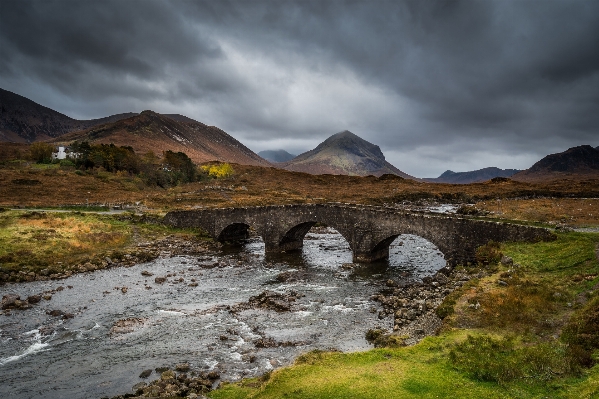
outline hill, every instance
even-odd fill
[[[428,178],[422,179],[428,182],[439,183],[462,184],[466,184],[486,181],[496,177],[510,177],[516,173],[520,172],[520,170],[514,169],[502,169],[494,167],[488,167],[479,170],[464,172],[455,172],[448,170],[438,177],[436,178]]]
[[[536,163],[530,168],[511,176],[515,180],[535,182],[559,179],[582,179],[599,177],[599,149],[593,147],[589,145],[584,145],[573,147],[564,152],[548,155]]]
[[[56,138],[64,134],[119,120],[136,115],[132,113],[117,114],[103,118],[90,120],[76,120],[49,108],[36,103],[24,97],[6,90],[0,89],[0,142],[28,143]]]
[[[68,143],[74,141],[87,141],[91,143],[113,143],[118,146],[131,146],[137,153],[146,153],[151,151],[159,155],[166,150],[185,152],[194,162],[198,163],[216,160],[220,161],[259,166],[272,166],[266,161],[222,130],[216,127],[207,125],[181,115],[163,115],[150,111],[144,111],[138,115],[124,119],[83,130],[66,134],[52,141],[56,143]]]
[[[371,143],[348,131],[344,131],[333,135],[320,144],[314,149],[299,155],[291,161],[281,164],[283,169],[314,174],[324,174],[347,175],[365,176],[369,175],[380,176],[384,174],[394,174],[406,178],[413,179],[415,178],[401,171],[386,161],[382,152],[378,146]]]
[[[291,154],[284,150],[280,149],[281,150],[267,150],[259,152],[258,155],[267,160],[271,162],[286,162],[292,160],[296,155]]]

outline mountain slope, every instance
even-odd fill
[[[0,141],[7,142],[29,143],[58,137],[69,132],[80,130],[126,118],[136,114],[131,113],[114,115],[100,119],[88,120],[77,120],[34,102],[24,97],[6,90],[0,89]]]
[[[564,178],[576,178],[599,177],[599,149],[593,147],[589,145],[584,145],[573,147],[561,153],[548,155],[536,163],[530,168],[512,176],[512,179],[523,181],[543,181]]]
[[[267,160],[271,162],[286,162],[292,160],[296,155],[291,154],[284,150],[280,149],[281,150],[267,150],[259,152],[258,155]]]
[[[225,132],[216,127],[207,125],[181,115],[161,115],[152,111],[144,111],[138,115],[81,131],[69,133],[52,141],[57,142],[87,141],[95,143],[113,143],[118,146],[131,146],[136,152],[145,153],[151,151],[158,155],[167,150],[184,152],[196,163],[218,160],[228,162],[259,166],[271,166],[267,161],[263,159]]]
[[[394,174],[406,178],[414,179],[415,178],[401,171],[386,161],[383,154],[378,146],[368,142],[347,130],[333,135],[319,145],[314,149],[299,155],[291,161],[281,164],[284,169],[292,171],[304,172],[314,174],[335,174],[364,176],[369,175],[380,176],[384,174]]]
[[[496,177],[510,177],[516,173],[520,172],[520,170],[514,169],[502,169],[494,167],[489,167],[478,170],[465,172],[455,172],[448,170],[438,177],[436,178],[428,178],[422,179],[428,182],[438,183],[461,184],[468,184],[470,183],[486,181]]]

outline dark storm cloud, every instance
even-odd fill
[[[413,175],[435,175],[446,169],[471,169],[492,166],[525,168],[544,155],[581,144],[598,145],[596,137],[599,120],[599,3],[590,1],[245,1],[103,1],[95,2],[3,1],[0,16],[0,86],[35,99],[36,88],[42,88],[48,106],[75,116],[104,116],[93,112],[115,113],[152,108],[161,112],[179,112],[221,127],[257,150],[282,146],[296,152],[309,149],[331,134],[346,128],[381,146],[391,162]]]
[[[72,93],[82,97],[119,95],[144,96],[157,92],[151,85],[139,83],[157,83],[168,79],[169,66],[198,62],[205,58],[217,58],[222,55],[217,44],[189,28],[185,19],[177,10],[162,2],[122,1],[117,2],[45,1],[9,1],[3,1],[0,28],[2,47],[2,73],[10,75],[27,75],[54,86],[63,92]]]

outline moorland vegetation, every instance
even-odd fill
[[[124,254],[138,242],[155,240],[174,235],[187,239],[210,241],[194,232],[171,229],[152,222],[169,209],[294,203],[349,202],[419,210],[431,205],[448,202],[460,205],[465,216],[503,219],[556,228],[556,241],[536,243],[491,243],[478,251],[479,263],[455,269],[472,277],[446,297],[436,313],[443,321],[440,331],[413,346],[401,347],[401,338],[394,347],[383,347],[360,353],[310,352],[298,358],[294,365],[268,373],[262,377],[229,384],[206,394],[213,398],[427,398],[442,397],[469,398],[595,398],[599,396],[599,233],[568,231],[575,227],[599,227],[598,182],[592,179],[543,183],[527,183],[504,179],[466,185],[432,184],[387,175],[362,177],[306,174],[267,168],[213,162],[196,166],[179,154],[139,155],[124,147],[90,146],[87,156],[68,164],[38,163],[20,146],[0,151],[0,207],[66,207],[77,205],[89,210],[88,204],[107,205],[117,202],[136,205],[132,210],[144,210],[144,220],[132,215],[101,215],[84,212],[46,213],[27,210],[6,210],[0,214],[0,262],[6,275],[17,275],[20,282],[43,273],[64,275],[99,259],[126,259]],[[152,165],[152,173],[172,173],[172,177],[149,178],[144,165]],[[133,255],[143,260],[142,252]]]

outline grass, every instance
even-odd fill
[[[500,384],[487,378],[476,378],[471,371],[455,367],[450,359],[451,350],[459,342],[468,342],[463,332],[457,331],[437,337],[429,337],[413,347],[394,349],[377,349],[366,352],[346,354],[335,353],[307,354],[313,360],[306,362],[300,357],[293,366],[272,372],[266,380],[260,378],[245,380],[241,383],[227,384],[208,395],[215,399],[242,399],[257,398],[264,399],[295,398],[299,399],[318,398],[374,398],[521,398],[566,397],[573,387],[580,389],[591,376],[581,378],[571,377],[553,381],[516,379]],[[512,356],[514,360],[530,360],[518,353],[520,357]],[[503,362],[511,356],[502,355]],[[510,361],[507,365],[520,366]]]
[[[52,266],[79,262],[96,254],[110,250],[122,248],[129,243],[131,234],[129,228],[125,224],[114,219],[104,218],[97,215],[87,214],[31,212],[12,211],[0,213],[0,262],[5,270],[20,270],[36,272]]]
[[[585,351],[586,360],[599,358],[599,297],[597,293],[590,293],[589,289],[599,283],[599,264],[594,251],[599,242],[599,234],[561,233],[556,241],[531,244],[513,243],[501,245],[501,252],[514,258],[521,267],[490,265],[491,275],[471,282],[455,293],[445,306],[454,310],[447,313],[442,331],[438,336],[429,337],[412,347],[375,349],[356,353],[327,353],[315,351],[299,357],[294,365],[274,371],[265,377],[227,384],[209,394],[213,399],[286,398],[523,398],[599,398],[599,365],[588,368],[580,351]],[[585,298],[586,305],[576,305],[579,298]],[[481,304],[478,308],[470,306],[473,302]],[[500,279],[508,284],[499,284]]]
[[[198,235],[192,231],[175,229],[164,226],[135,221],[134,217],[127,218],[117,215],[103,215],[91,213],[73,212],[9,211],[0,212],[0,265],[3,272],[7,273],[18,271],[39,273],[42,269],[49,269],[51,273],[58,273],[73,269],[76,265],[92,261],[96,264],[106,256],[112,256],[126,252],[141,240],[146,241],[155,240],[172,234],[185,236]]]
[[[599,225],[599,201],[595,198],[537,198],[533,199],[509,199],[480,201],[476,204],[476,208],[490,212],[494,217],[504,219],[509,219],[521,221],[533,221],[556,224],[559,223],[580,226],[595,225]]]
[[[593,200],[574,200],[562,197],[578,197],[599,196],[597,180],[575,182],[527,183],[513,181],[498,183],[489,182],[464,185],[434,184],[404,179],[398,179],[333,175],[313,175],[276,169],[233,164],[234,175],[225,178],[184,184],[167,189],[145,185],[140,178],[122,173],[110,173],[99,170],[80,171],[54,166],[1,162],[1,149],[0,145],[0,206],[9,207],[20,206],[60,206],[66,204],[106,203],[110,202],[129,203],[139,202],[147,207],[163,211],[196,207],[243,206],[300,203],[344,202],[377,205],[396,205],[408,200],[423,205],[430,202],[442,202],[477,203],[477,207],[493,211],[495,217],[527,221],[533,220],[549,223],[565,222],[573,225],[599,224],[599,215],[593,208]],[[512,198],[533,197],[560,197],[556,199],[518,200]],[[553,210],[549,205],[553,201],[558,201],[560,205]],[[35,184],[14,183],[25,180],[38,181]]]

